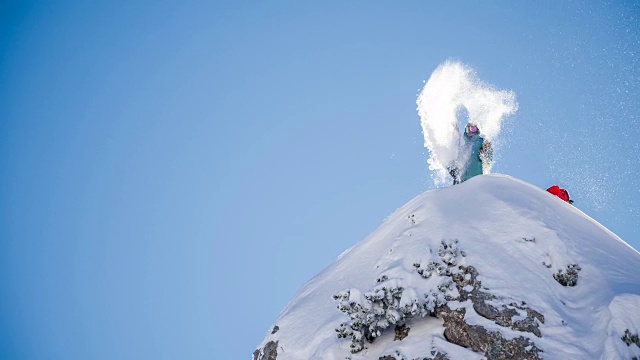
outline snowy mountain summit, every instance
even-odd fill
[[[398,209],[367,237],[342,254],[336,261],[302,287],[279,316],[253,355],[253,360],[371,359],[381,360],[472,359],[640,359],[640,253],[577,208],[532,185],[504,175],[481,175],[459,185],[424,192]]]

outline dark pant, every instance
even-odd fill
[[[460,179],[459,174],[460,176],[459,169],[454,167],[453,168],[449,168],[449,173],[453,178],[453,183],[454,185],[460,183]]]

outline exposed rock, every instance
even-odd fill
[[[275,334],[279,329],[280,328],[276,325],[275,325],[271,333],[271,334]]]
[[[450,298],[447,300],[457,300],[461,302],[471,300],[474,310],[480,315],[494,322],[498,325],[520,331],[534,333],[537,337],[541,337],[538,321],[544,324],[544,316],[538,312],[525,306],[524,302],[520,305],[513,302],[508,305],[503,305],[500,310],[487,302],[496,298],[489,293],[481,291],[481,282],[477,280],[478,272],[473,266],[464,267],[460,266],[461,271],[457,274],[452,275],[452,279],[456,286],[460,296],[455,299]],[[513,317],[520,315],[520,312],[526,312],[526,316],[524,319],[513,321]]]
[[[453,310],[446,304],[437,308],[436,312],[437,316],[443,319],[445,328],[444,334],[447,341],[485,354],[489,360],[526,359],[532,360],[540,359],[538,355],[541,351],[531,340],[523,336],[508,340],[502,337],[501,332],[491,332],[478,325],[471,325],[465,322],[466,309],[459,309]],[[510,328],[518,331],[529,332],[541,337],[537,322],[544,323],[544,316],[536,311],[525,306],[524,302],[520,305],[514,303],[503,305],[500,309],[488,303],[488,300],[496,299],[494,295],[481,291],[481,282],[477,280],[478,272],[473,266],[459,266],[460,273],[451,275],[459,293],[459,297],[447,299],[463,302],[469,300],[473,303],[473,308],[477,313],[501,326]],[[526,316],[523,320],[512,321],[513,317],[519,315],[521,311],[526,312]]]
[[[264,349],[257,349],[253,354],[253,360],[277,360],[277,352],[278,342],[270,341],[265,345]]]
[[[394,341],[399,340],[401,341],[408,336],[410,329],[409,327],[404,324],[395,327],[395,332]]]
[[[466,309],[450,310],[446,304],[438,309],[438,316],[444,320],[445,329],[444,334],[447,341],[463,347],[472,349],[474,351],[484,353],[488,360],[500,360],[521,359],[538,360],[541,358],[537,355],[542,351],[536,347],[529,339],[521,336],[510,340],[504,339],[499,332],[491,332],[478,325],[469,325],[464,320]]]

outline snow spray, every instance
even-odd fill
[[[451,179],[448,173],[447,166],[457,160],[461,151],[461,131],[469,120],[477,123],[485,139],[494,142],[500,133],[502,122],[507,116],[516,112],[518,107],[513,91],[498,90],[479,80],[474,70],[460,62],[451,60],[443,63],[436,68],[422,90],[417,99],[417,110],[421,120],[421,124],[425,141],[424,145],[429,151],[428,167],[436,186],[440,186],[450,183]]]

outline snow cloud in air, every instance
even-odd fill
[[[478,124],[482,134],[487,140],[494,142],[500,133],[502,122],[507,116],[516,112],[518,107],[513,91],[498,90],[480,80],[473,69],[458,61],[446,61],[435,69],[419,95],[417,101],[417,110],[420,117],[425,141],[424,145],[429,152],[428,166],[436,186],[441,186],[451,182],[446,166],[458,158],[460,151],[460,138],[465,126],[468,121],[473,121]]]

